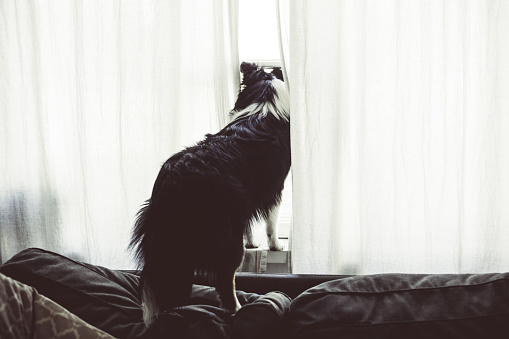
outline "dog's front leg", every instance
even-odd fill
[[[256,242],[254,238],[252,227],[254,226],[250,225],[246,230],[246,235],[245,233],[246,239],[245,247],[248,248],[258,248],[260,245],[260,243]]]
[[[266,221],[266,229],[268,245],[271,251],[280,251],[284,249],[284,245],[279,241],[278,236],[277,228],[280,205],[280,203],[272,208],[268,217]]]

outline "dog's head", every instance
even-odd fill
[[[265,115],[272,114],[279,119],[289,120],[289,94],[283,82],[283,76],[280,68],[274,68],[271,73],[265,71],[264,67],[259,67],[253,63],[242,62],[240,69],[243,77],[239,94],[236,102],[234,108],[231,113],[233,121],[240,116],[246,115],[259,114]]]

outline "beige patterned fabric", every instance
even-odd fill
[[[4,339],[15,339],[32,338],[36,339],[59,338],[71,339],[78,338],[113,338],[112,336],[88,324],[53,301],[41,295],[33,288],[0,274],[0,338]]]

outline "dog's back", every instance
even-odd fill
[[[243,236],[247,231],[253,218],[267,216],[271,208],[279,202],[284,181],[290,167],[289,111],[288,95],[281,81],[250,64],[242,64],[245,89],[239,93],[232,122],[216,134],[206,136],[205,140],[174,155],[164,163],[155,182],[151,197],[139,212],[131,243],[142,268],[141,277],[146,323],[163,310],[185,303],[189,296],[195,274],[205,275],[218,291],[224,307],[233,310],[239,307],[234,292],[234,272],[241,263],[244,253]]]

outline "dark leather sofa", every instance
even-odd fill
[[[197,281],[188,305],[169,311],[160,317],[153,328],[147,328],[143,322],[138,290],[138,277],[135,271],[118,271],[75,261],[55,253],[39,249],[28,249],[21,252],[0,267],[0,273],[34,287],[42,294],[55,301],[90,324],[118,338],[392,338],[509,338],[509,273],[475,274],[385,274],[358,276],[237,273],[236,279],[239,299],[243,307],[234,315],[222,310],[214,289]]]

